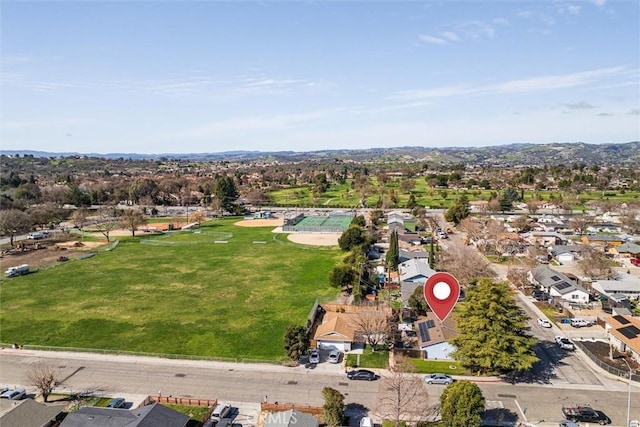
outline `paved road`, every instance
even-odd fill
[[[326,386],[334,387],[346,395],[346,403],[358,403],[374,411],[381,382],[348,382],[339,367],[306,371],[303,367],[292,368],[270,365],[235,364],[124,356],[109,356],[80,353],[36,352],[25,350],[2,349],[0,353],[0,383],[11,386],[26,385],[26,372],[34,362],[47,359],[61,370],[64,384],[57,390],[63,392],[92,391],[106,395],[155,395],[160,391],[164,395],[200,398],[217,398],[238,402],[261,402],[267,395],[269,401],[274,401],[316,405],[322,405],[321,389]],[[588,402],[605,411],[614,421],[614,425],[624,425],[626,414],[627,385],[610,376],[600,384],[521,384],[513,385],[500,382],[479,382],[487,400],[519,417],[534,422],[543,420],[558,422],[562,403]],[[640,387],[635,386],[632,398],[633,417],[640,418]],[[435,385],[426,387],[431,402],[436,403],[444,387]]]

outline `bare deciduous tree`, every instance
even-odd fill
[[[614,271],[610,262],[603,253],[593,248],[590,248],[582,253],[582,258],[579,262],[579,266],[585,275],[586,276],[596,279],[610,279],[614,278]]]
[[[583,235],[587,229],[593,222],[592,218],[588,216],[584,215],[577,215],[573,216],[569,222],[569,227],[571,227],[574,231],[580,235]]]
[[[28,382],[32,385],[35,386],[42,395],[44,402],[48,402],[48,397],[56,386],[60,384],[60,379],[61,373],[59,369],[48,362],[36,362],[26,372]]]
[[[413,423],[421,421],[425,421],[429,418],[430,412],[428,394],[426,389],[420,376],[414,375],[415,369],[409,360],[401,359],[391,370],[391,375],[383,379],[380,386],[377,408],[377,412],[385,418],[391,421],[395,427],[399,427],[404,420]]]
[[[146,220],[144,216],[141,211],[130,209],[132,210],[125,210],[121,217],[121,223],[123,227],[131,231],[133,237],[135,236],[135,232],[141,225],[145,224]]]
[[[118,223],[117,212],[115,208],[106,206],[99,209],[98,219],[98,223],[95,228],[106,238],[107,242],[110,242],[110,233],[118,227]]]
[[[357,314],[353,316],[353,322],[358,332],[371,348],[372,352],[376,350],[377,346],[387,343],[391,335],[389,316],[383,311],[372,308],[370,309],[360,310]]]
[[[199,224],[206,222],[207,218],[206,216],[206,212],[202,210],[200,210],[191,214],[190,219],[191,222],[195,222]]]
[[[461,247],[457,250],[453,251],[439,251],[437,255],[437,262],[438,270],[449,272],[457,278],[461,285],[465,286],[471,283],[479,277],[496,277],[496,273],[491,269],[490,264],[486,259],[478,254],[476,250],[470,247]]]

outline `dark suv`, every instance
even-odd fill
[[[361,369],[359,370],[353,370],[348,372],[347,374],[347,378],[351,380],[364,380],[371,381],[376,380],[380,377],[379,376],[373,372],[368,370]]]

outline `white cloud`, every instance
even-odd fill
[[[432,44],[443,45],[447,44],[447,41],[442,38],[421,34],[419,37],[420,40],[426,43]]]
[[[467,95],[482,95],[499,94],[524,93],[565,88],[585,85],[595,82],[600,78],[622,73],[626,70],[622,67],[616,67],[612,68],[603,69],[560,75],[555,75],[525,78],[486,85],[473,86],[467,85],[458,85],[427,89],[410,90],[398,92],[393,98],[395,99],[412,100]]]
[[[460,39],[456,33],[451,31],[446,31],[441,33],[441,36],[447,40],[456,42],[460,40]]]
[[[491,39],[495,37],[495,30],[493,26],[486,22],[482,21],[470,21],[459,25],[459,30],[469,37],[473,39],[477,39],[486,38]]]
[[[601,7],[605,5],[607,2],[607,0],[593,0],[593,2],[597,7]]]
[[[570,103],[564,104],[567,108],[574,109],[592,109],[596,107],[585,101],[579,101],[581,102],[574,103]]]
[[[640,108],[633,108],[626,114],[633,115],[640,115]]]

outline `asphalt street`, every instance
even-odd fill
[[[60,369],[65,382],[55,391],[66,393],[90,391],[100,395],[110,396],[126,394],[144,396],[157,394],[208,399],[217,399],[241,402],[260,402],[267,396],[268,400],[309,405],[323,404],[321,393],[323,387],[328,386],[338,389],[345,395],[347,403],[357,403],[375,412],[381,381],[371,382],[349,381],[338,364],[326,369],[308,370],[303,367],[292,368],[274,365],[232,364],[219,362],[179,360],[141,357],[58,352],[36,352],[28,350],[1,349],[0,354],[0,384],[11,386],[26,386],[26,373],[31,365],[40,360],[48,360]],[[618,427],[624,425],[626,417],[627,385],[617,378],[603,374],[599,384],[570,383],[530,384],[510,384],[490,379],[470,378],[477,381],[487,400],[516,416],[534,423],[544,420],[550,422],[560,420],[561,404],[589,403],[607,413]],[[632,394],[632,419],[640,419],[640,388],[635,384]],[[444,386],[424,386],[431,403],[436,404]]]

